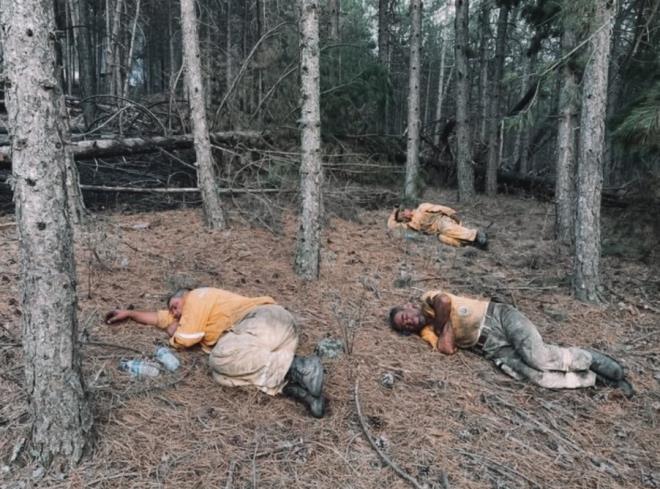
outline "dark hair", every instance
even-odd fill
[[[394,214],[395,221],[399,222],[399,216],[401,209],[399,208],[395,210],[395,216]]]
[[[405,336],[409,336],[411,333],[408,331],[399,329],[398,325],[395,322],[395,318],[396,314],[403,310],[405,308],[402,306],[395,306],[390,309],[389,314],[389,319],[390,327],[399,334]]]
[[[184,296],[187,292],[191,291],[193,289],[187,288],[177,288],[174,293],[167,297],[166,301],[166,305],[169,309],[170,303],[170,301],[175,298],[179,298]]]

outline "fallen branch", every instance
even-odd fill
[[[379,448],[369,432],[360,407],[358,392],[358,382],[356,379],[354,393],[354,399],[361,427],[367,439],[372,447],[383,461],[389,466],[402,478],[410,483],[414,487],[417,489],[421,489],[424,487],[416,481],[414,478],[401,469]]]
[[[68,145],[76,160],[80,160],[107,157],[124,156],[158,151],[160,149],[185,149],[193,147],[194,140],[192,134],[186,134],[166,137],[162,136],[115,139],[102,139],[72,142]],[[262,133],[255,131],[231,131],[227,132],[214,132],[209,135],[211,142],[215,144],[224,143],[234,143],[238,142],[253,143],[262,139]],[[10,146],[0,146],[0,162],[4,165],[8,165],[11,161],[11,155]]]

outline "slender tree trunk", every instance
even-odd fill
[[[378,0],[378,58],[381,64],[387,65],[388,61],[388,42],[387,27],[388,15],[387,15],[389,0]]]
[[[556,180],[555,191],[556,221],[556,239],[563,243],[572,244],[575,228],[576,196],[575,177],[576,132],[578,109],[578,75],[575,70],[574,64],[569,58],[561,68],[561,79],[559,99],[559,116],[557,140]],[[567,23],[563,30],[561,39],[562,55],[566,56],[576,46],[576,35],[571,25]]]
[[[488,149],[488,159],[486,177],[486,193],[494,196],[497,192],[497,171],[499,167],[500,117],[501,80],[504,67],[504,61],[509,10],[509,6],[505,2],[500,9],[497,30],[494,76],[492,82],[491,106],[489,122],[488,138],[489,142]]]
[[[514,162],[520,161],[520,165],[519,170],[522,175],[526,175],[530,170],[529,146],[530,142],[530,129],[531,123],[529,123],[530,117],[527,115],[520,125],[517,132],[517,138],[515,152]],[[532,74],[535,70],[536,64],[537,53],[532,53],[524,62],[524,70],[521,89],[521,97],[530,89],[530,85],[533,79]],[[527,113],[532,111],[531,104],[530,107],[523,112]]]
[[[578,178],[574,276],[573,291],[578,299],[590,302],[598,302],[600,285],[599,263],[600,259],[600,216],[602,185],[602,168],[605,139],[605,121],[607,101],[608,71],[612,25],[612,3],[608,0],[593,0],[594,10],[592,25],[591,51],[583,79],[582,104],[581,108],[578,165]]]
[[[128,96],[129,84],[132,72],[133,56],[135,40],[138,22],[140,16],[141,0],[136,0],[135,15],[132,26],[126,63],[126,74],[124,80],[122,92],[122,97],[127,98]]]
[[[121,89],[120,60],[120,40],[119,40],[121,24],[121,14],[124,0],[116,0],[115,9],[112,21],[112,27],[109,44],[109,70],[107,70],[108,76],[110,76],[110,93],[114,95],[121,95],[120,90]]]
[[[0,31],[6,35],[4,42],[7,109],[11,134],[14,192],[20,245],[21,281],[21,301],[26,391],[32,423],[31,436],[32,450],[44,465],[61,456],[74,463],[80,459],[87,444],[92,422],[91,411],[86,397],[77,343],[76,286],[71,225],[67,205],[65,154],[63,144],[69,137],[60,118],[60,108],[64,104],[55,61],[55,26],[53,4],[51,0],[0,0]]]
[[[225,47],[226,55],[225,71],[226,79],[226,92],[231,87],[234,79],[233,55],[232,18],[232,0],[226,0],[227,11]],[[231,115],[233,103],[229,102],[225,111],[228,113],[227,121],[231,121]]]
[[[340,8],[340,0],[328,0],[328,7],[330,19],[330,28],[329,32],[330,40],[337,42],[339,39],[339,30]]]
[[[421,62],[420,58],[421,44],[422,4],[421,0],[411,0],[410,6],[411,18],[410,60],[409,71],[408,118],[406,169],[404,193],[404,199],[409,202],[415,202],[419,196],[419,153],[420,131],[420,72]]]
[[[197,161],[197,173],[198,185],[202,196],[205,222],[210,229],[224,229],[225,221],[221,201],[216,188],[216,180],[213,159],[211,151],[205,106],[204,87],[201,71],[201,65],[199,43],[199,36],[197,26],[197,16],[195,10],[195,0],[181,0],[181,12],[182,32],[185,66],[185,74],[187,82],[191,111],[192,128],[195,142],[195,150]]]
[[[456,152],[457,164],[458,196],[461,202],[468,202],[474,199],[475,195],[474,178],[474,169],[472,164],[470,140],[469,103],[469,74],[467,58],[467,51],[469,44],[468,24],[469,8],[469,0],[456,0],[455,37],[456,97],[456,140],[457,148]]]
[[[74,26],[74,40],[78,54],[79,66],[79,73],[81,97],[83,100],[91,96],[95,93],[94,83],[95,73],[90,32],[90,25],[88,5],[85,0],[71,0],[71,5],[70,9]],[[91,101],[82,104],[83,114],[86,127],[90,127],[94,120],[95,116],[95,104]]]
[[[488,44],[491,36],[490,23],[490,14],[491,6],[489,0],[484,0],[481,5],[479,18],[480,32],[479,58],[480,62],[479,87],[479,120],[478,139],[480,143],[485,145],[487,141],[487,125],[489,114],[489,92],[488,88],[489,76],[489,55]]]
[[[446,47],[449,40],[444,38],[444,29],[440,27],[440,36],[441,46],[440,63],[438,79],[437,102],[434,122],[434,146],[437,148],[440,144],[441,130],[442,126],[441,122],[442,114],[442,109],[444,90],[444,83],[445,61]]]
[[[300,225],[298,233],[295,266],[296,273],[307,280],[317,279],[319,275],[320,259],[320,244],[322,201],[322,189],[323,177],[321,155],[320,85],[319,50],[319,0],[299,0],[300,16],[301,86],[301,178],[301,210]]]

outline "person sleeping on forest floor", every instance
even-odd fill
[[[389,217],[387,225],[389,230],[406,229],[431,235],[436,235],[440,242],[454,247],[473,246],[484,250],[488,249],[488,239],[486,233],[481,230],[471,229],[463,226],[457,212],[452,208],[440,205],[428,203],[422,203],[415,209],[395,209]]]
[[[325,412],[325,398],[322,393],[324,377],[323,367],[318,356],[304,357],[295,355],[298,342],[297,326],[292,314],[268,296],[246,297],[221,289],[207,288],[179,289],[167,301],[168,310],[150,311],[140,311],[125,309],[112,310],[105,315],[106,323],[113,325],[128,319],[142,324],[155,326],[167,332],[172,347],[187,348],[200,343],[202,349],[209,354],[209,364],[214,380],[223,386],[239,386],[252,385],[269,395],[284,394],[304,403],[314,417],[321,418]]]
[[[625,379],[624,370],[621,364],[612,358],[595,350],[571,347],[567,348],[546,344],[534,324],[513,306],[488,300],[461,297],[439,290],[433,290],[425,293],[417,304],[409,303],[391,308],[389,315],[390,326],[396,331],[403,335],[417,334],[436,350],[447,355],[453,355],[460,347],[482,355],[511,377],[518,380],[525,379],[539,386],[554,389],[591,387],[597,383],[620,388],[626,397],[630,398],[634,393],[632,385]]]

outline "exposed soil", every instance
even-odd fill
[[[197,209],[99,217],[77,242],[79,314],[85,375],[95,411],[95,440],[90,455],[77,467],[63,474],[54,468],[44,471],[29,459],[29,447],[21,445],[29,429],[21,363],[17,237],[12,226],[0,227],[0,391],[0,487],[192,488],[223,487],[403,488],[411,486],[380,458],[366,439],[358,417],[354,395],[357,383],[363,420],[379,448],[423,487],[482,488],[660,488],[658,412],[660,408],[659,366],[660,280],[657,248],[637,252],[632,241],[620,241],[602,263],[607,303],[600,307],[581,304],[569,295],[570,261],[551,238],[554,215],[550,204],[517,197],[500,196],[458,209],[468,225],[489,228],[490,252],[445,247],[432,237],[389,235],[384,228],[388,209],[356,212],[353,221],[332,217],[324,229],[321,280],[305,284],[292,271],[296,227],[294,213],[284,209],[280,235],[250,224],[234,209],[229,232],[205,231]],[[107,309],[132,304],[139,309],[160,308],[173,283],[222,287],[247,295],[270,295],[301,318],[301,352],[307,354],[324,336],[349,340],[350,354],[325,361],[330,414],[320,421],[309,417],[301,405],[281,396],[272,398],[248,388],[226,388],[213,384],[201,349],[178,353],[183,368],[150,381],[134,380],[117,368],[120,359],[152,354],[156,342],[165,342],[161,331],[132,324],[109,327],[101,319]],[[622,360],[638,393],[631,401],[609,387],[554,392],[510,379],[478,355],[463,351],[449,358],[432,351],[418,337],[401,337],[388,330],[387,310],[431,288],[445,288],[455,293],[498,297],[513,303],[534,321],[547,342],[598,347]],[[610,240],[629,237],[616,221],[607,220],[603,235]],[[456,206],[454,191],[427,194],[427,200]],[[381,384],[384,374],[395,381],[389,389]]]

